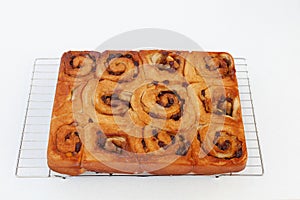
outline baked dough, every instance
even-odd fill
[[[231,119],[227,119],[221,124],[213,123],[207,124],[202,127],[199,127],[197,136],[193,143],[193,159],[195,163],[193,170],[195,174],[217,174],[229,172],[236,172],[241,170],[245,167],[245,163],[247,158],[247,153],[245,139],[243,130],[242,126],[235,123]]]
[[[247,154],[238,88],[233,58],[228,53],[220,52],[195,52],[164,50],[142,50],[140,51],[106,51],[102,53],[91,51],[70,51],[63,54],[59,71],[51,122],[47,156],[50,169],[63,174],[78,175],[88,171],[104,173],[153,174],[160,175],[191,174],[207,174],[226,173],[240,171],[246,166]]]
[[[241,108],[238,87],[212,86],[207,86],[206,84],[198,83],[194,83],[189,85],[192,91],[196,94],[199,105],[200,113],[199,124],[202,125],[208,124],[212,122],[215,123],[223,123],[225,119],[230,118],[238,124],[243,122],[242,121]]]
[[[90,79],[90,78],[94,76],[94,72],[96,69],[96,61],[100,55],[100,53],[98,52],[92,51],[94,52],[88,51],[70,51],[65,53],[64,53],[62,57],[58,79],[60,81],[75,82],[86,81]]]
[[[192,52],[188,53],[184,56],[186,59],[186,64],[184,69],[184,74],[189,83],[200,82],[204,81],[208,85],[237,86],[237,81],[235,72],[236,72],[233,59],[231,55],[227,53],[223,52]]]

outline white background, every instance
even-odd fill
[[[28,1],[2,1],[0,7],[0,61],[1,65],[0,92],[1,127],[0,152],[0,192],[2,197],[29,199],[81,199],[85,198],[110,199],[133,199],[167,198],[178,199],[206,197],[204,198],[247,198],[251,199],[255,197],[272,199],[277,198],[300,198],[300,175],[299,171],[300,157],[300,132],[299,128],[300,116],[300,1],[208,1],[204,2],[183,0],[179,1],[164,1],[160,0],[142,1],[71,1],[67,2],[53,1],[48,2],[27,0]],[[54,178],[44,179],[19,179],[14,176],[17,155],[28,94],[33,61],[38,57],[60,57],[63,52],[69,50],[92,50],[110,37],[125,31],[146,27],[155,28],[165,28],[179,32],[191,38],[207,50],[218,51],[227,51],[234,55],[248,58],[250,78],[253,92],[254,102],[265,167],[265,175],[261,177],[223,177],[219,179],[208,177],[156,177],[150,178],[116,177],[76,178],[64,180]]]

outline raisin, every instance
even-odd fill
[[[153,118],[157,118],[157,115],[155,113],[151,112],[149,112],[149,116]]]
[[[170,67],[172,67],[173,69],[174,65],[174,61],[170,61],[169,63]]]
[[[170,117],[170,118],[176,121],[178,121],[181,117],[181,112],[178,113],[173,115]]]
[[[166,106],[164,107],[168,107],[167,108],[172,106],[174,103],[174,99],[170,98],[168,98],[168,102]]]
[[[109,54],[108,59],[107,57],[107,62],[109,62],[117,56],[114,54]]]
[[[101,148],[104,148],[106,142],[106,138],[102,137],[99,137],[97,141],[97,146]]]
[[[169,53],[167,51],[163,51],[160,53],[164,56],[168,56]]]
[[[215,144],[220,150],[225,151],[229,149],[231,145],[231,142],[228,140],[226,140],[222,143],[217,143]]]
[[[82,144],[81,142],[77,142],[75,146],[75,152],[78,153],[80,151]]]
[[[132,59],[132,55],[130,54],[126,54],[125,57],[129,59]]]
[[[201,90],[201,94],[204,98],[205,96],[205,90]]]
[[[118,58],[122,57],[124,56],[120,53],[117,53],[116,56]]]
[[[154,85],[158,85],[158,81],[152,81],[153,86]]]
[[[133,62],[135,66],[139,66],[139,62],[137,61],[133,61]]]
[[[175,144],[176,140],[176,137],[174,135],[170,135],[171,141],[172,139],[172,144]]]
[[[175,59],[178,64],[180,65],[181,62],[180,59],[177,58]]]
[[[238,149],[235,153],[235,157],[237,158],[240,158],[241,157],[243,153],[242,148]]]
[[[106,95],[102,95],[104,96],[101,96],[101,99],[105,104],[110,105],[111,105],[111,96]]]
[[[99,136],[103,135],[103,132],[99,130],[95,133]]]
[[[70,139],[71,133],[69,133],[65,136],[65,140],[66,140]]]
[[[176,155],[185,156],[187,153],[189,149],[190,144],[187,142],[188,143],[183,143],[178,149],[176,152]]]
[[[182,87],[186,88],[186,86],[187,88],[189,84],[187,82],[183,82],[182,85]]]
[[[181,135],[178,136],[180,141],[184,141],[184,137]]]
[[[152,131],[152,135],[157,138],[158,134],[157,130],[153,129]]]
[[[163,147],[167,145],[162,141],[158,141],[158,143],[159,147]]]
[[[147,147],[147,146],[144,139],[143,138],[141,142],[142,144],[144,149],[148,148]]]
[[[120,75],[124,73],[125,72],[116,72],[112,71],[109,69],[107,69],[108,73],[111,75],[119,76]]]
[[[170,84],[169,83],[169,80],[165,80],[162,82],[166,85]]]

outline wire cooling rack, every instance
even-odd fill
[[[39,177],[59,177],[66,178],[67,176],[55,172],[49,169],[47,162],[47,147],[52,108],[57,80],[57,76],[59,68],[60,60],[59,58],[37,58],[34,63],[30,88],[23,128],[21,138],[15,174],[18,177],[30,178]],[[236,173],[231,173],[216,175],[216,177],[223,176],[262,176],[264,172],[262,157],[255,117],[252,97],[249,80],[246,59],[244,58],[234,58],[235,62],[239,87],[245,132],[248,154],[248,159],[246,167],[243,171]],[[111,175],[111,174],[87,172],[79,176],[96,176]],[[118,174],[118,176],[146,176],[144,175],[128,175]],[[194,176],[193,174],[183,175],[186,176]]]

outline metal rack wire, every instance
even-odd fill
[[[26,111],[20,144],[15,175],[18,177],[28,178],[39,177],[59,177],[66,178],[67,176],[52,171],[48,168],[47,161],[47,146],[50,122],[51,118],[52,108],[57,80],[57,76],[60,60],[57,58],[37,58],[34,63],[30,88]],[[264,170],[260,145],[254,112],[253,102],[248,74],[247,64],[245,58],[235,58],[236,72],[238,80],[245,132],[248,154],[248,159],[246,167],[243,171],[236,173],[221,174],[216,176],[261,176],[264,174]],[[79,176],[108,176],[112,174],[95,173],[91,172],[87,172]],[[118,176],[129,176],[127,175],[117,174]],[[144,175],[133,175],[136,176],[146,176]]]

